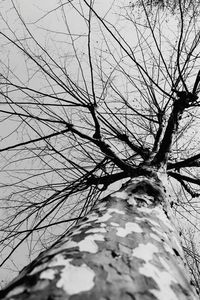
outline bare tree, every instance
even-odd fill
[[[30,20],[26,20],[19,1],[10,1],[2,4],[0,40],[2,45],[0,79],[2,139],[1,155],[2,191],[1,205],[7,213],[1,224],[2,267],[25,241],[32,252],[39,243],[46,249],[6,287],[1,291],[0,298],[9,299],[131,299],[198,299],[191,282],[179,237],[179,229],[174,220],[179,214],[190,222],[192,214],[199,209],[198,202],[200,181],[198,173],[200,155],[199,144],[199,83],[200,79],[198,15],[194,14],[200,8],[196,2],[189,6],[188,1],[177,1],[175,9],[166,10],[164,5],[148,5],[143,1],[135,1],[134,5],[128,1],[108,1],[104,7],[97,1],[60,1]],[[123,186],[117,193],[117,181]],[[167,7],[171,7],[168,0]]]
[[[197,3],[191,0],[166,0],[135,0],[137,1],[132,1],[130,4],[133,6],[138,6],[143,7],[151,12],[153,8],[158,8],[159,6],[159,9],[168,11],[171,14],[179,14],[180,12],[180,7],[183,12],[187,14],[189,10],[191,12],[192,12],[194,17],[197,16],[198,16],[199,10]]]

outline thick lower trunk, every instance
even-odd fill
[[[189,281],[183,257],[183,251],[176,231],[170,219],[166,201],[164,188],[158,179],[139,176],[115,193],[100,201],[87,216],[53,247],[47,251],[40,254],[38,258],[21,272],[16,280],[1,293],[1,298],[10,299],[42,300],[65,299],[117,300],[121,299],[148,300],[172,300],[199,299]]]

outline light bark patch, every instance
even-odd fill
[[[151,239],[152,237],[155,241],[156,240],[160,242],[161,240],[162,239],[155,234],[154,233],[150,233]]]
[[[106,233],[106,229],[104,228],[94,228],[87,230],[86,233]]]
[[[147,277],[153,278],[156,283],[157,284],[159,289],[151,289],[150,292],[158,298],[156,299],[169,300],[177,300],[181,298],[178,298],[171,287],[171,283],[172,284],[176,282],[169,272],[167,271],[163,271],[159,270],[156,266],[153,265],[149,262],[148,261],[145,265],[140,268],[139,267],[139,272],[142,274]]]
[[[54,257],[54,259],[50,262],[49,266],[52,267],[61,266],[65,267],[61,270],[60,277],[56,285],[58,288],[62,288],[66,293],[70,295],[77,294],[82,292],[87,291],[92,289],[94,285],[94,280],[95,274],[93,270],[91,269],[84,263],[80,266],[75,266],[71,264],[72,259],[65,259],[62,254],[59,254]]]
[[[87,236],[83,240],[77,243],[78,247],[79,247],[80,251],[84,251],[92,253],[97,253],[98,251],[98,246],[95,242],[95,240],[102,241],[104,241],[104,236],[101,234],[95,234]]]
[[[153,259],[153,254],[159,252],[158,248],[154,245],[152,243],[149,243],[145,244],[141,244],[136,248],[133,250],[132,255],[135,257],[145,260],[147,262]]]
[[[143,232],[142,228],[137,224],[132,222],[128,222],[125,224],[125,228],[117,228],[117,235],[121,237],[124,237],[133,232],[135,232],[139,233]]]
[[[86,264],[82,264],[81,266],[75,266],[70,263],[71,259],[69,259],[65,261],[65,267],[62,271],[60,276],[61,276],[60,280],[56,284],[58,288],[62,288],[67,294],[72,295],[91,290],[94,286],[94,280],[95,274],[93,270],[89,268]]]
[[[174,300],[178,299],[176,295],[171,287],[171,284],[176,283],[176,281],[170,271],[171,270],[161,271],[157,266],[153,265],[150,261],[154,258],[153,257],[154,254],[159,252],[158,248],[154,245],[150,243],[146,244],[141,244],[135,249],[133,251],[132,255],[143,260],[145,260],[145,263],[139,269],[140,274],[142,274],[146,277],[148,277],[153,278],[153,279],[156,283],[158,287],[158,289],[151,289],[150,292],[159,299],[166,300]],[[161,263],[166,270],[166,264]]]
[[[23,291],[24,293],[25,287],[24,286],[20,286],[18,287],[17,287],[12,290],[8,293],[7,298],[15,296],[22,293]]]
[[[123,191],[119,191],[121,192],[116,192],[110,196],[113,197],[114,197],[122,199],[127,199],[128,197],[128,196],[127,192]]]
[[[119,224],[114,222],[110,222],[110,226],[111,225],[115,227],[118,227],[119,225]]]
[[[131,196],[127,201],[129,204],[133,206],[137,206],[137,202],[133,196]]]
[[[44,271],[40,274],[40,278],[43,279],[53,280],[55,276],[56,273],[55,270],[51,269],[48,269]]]

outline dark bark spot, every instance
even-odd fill
[[[168,211],[165,209],[163,209],[164,212],[167,218],[170,219],[169,214],[168,216]]]
[[[180,256],[179,252],[174,248],[173,249],[174,253],[175,251],[176,256]]]
[[[111,253],[112,257],[115,258],[120,256],[119,253],[115,252],[117,251],[112,250]]]

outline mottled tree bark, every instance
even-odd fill
[[[135,299],[140,300],[144,299],[175,300],[194,299],[198,298],[190,282],[184,260],[183,253],[178,234],[171,219],[165,188],[159,178],[140,176],[133,179],[119,190],[99,202],[87,216],[56,244],[50,249],[40,254],[32,263],[22,270],[18,277],[6,288],[1,293],[1,299],[48,300],[59,299],[77,299],[113,299]]]

